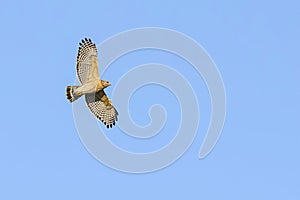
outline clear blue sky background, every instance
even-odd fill
[[[80,1],[61,1],[55,0],[46,2],[38,1],[0,1],[1,43],[1,82],[0,199],[208,199],[300,199],[300,130],[299,126],[300,112],[300,62],[299,58],[300,32],[300,2],[287,0],[281,3],[274,1],[172,1]],[[79,39],[88,36],[98,43],[115,34],[125,30],[146,26],[155,26],[169,28],[185,33],[201,44],[209,53],[217,65],[223,77],[227,94],[227,118],[223,133],[213,152],[203,160],[198,160],[197,155],[208,123],[209,101],[207,92],[202,82],[203,93],[198,94],[203,100],[200,106],[203,111],[203,120],[197,137],[189,150],[179,160],[169,167],[154,173],[135,175],[117,172],[99,163],[86,151],[77,134],[72,115],[72,108],[65,98],[65,86],[73,83],[75,79],[75,61]],[[114,73],[121,65],[128,68],[151,61],[180,66],[180,59],[171,59],[170,55],[153,51],[133,53],[119,60],[102,76],[114,83],[122,73]],[[107,133],[116,144],[135,151],[147,151],[154,147],[131,142],[124,137],[117,128]],[[137,107],[144,109],[140,117],[136,109],[132,108],[132,116],[141,124],[148,124],[147,109],[142,102],[142,90],[137,92],[134,101]],[[193,71],[182,71],[194,82]],[[172,96],[165,93],[164,101],[172,100]],[[171,137],[167,134],[162,141],[167,142]],[[174,115],[174,123],[178,122],[178,116]],[[113,87],[107,90],[110,95]]]

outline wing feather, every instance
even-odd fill
[[[84,84],[91,80],[98,79],[99,79],[98,66],[97,49],[95,44],[89,39],[86,38],[80,42],[79,45],[80,45],[78,50],[76,68],[78,80],[82,83],[80,84]]]
[[[106,95],[104,91],[102,90],[99,91],[95,93],[89,94],[85,94],[86,102],[91,112],[108,128],[112,128],[113,124],[114,126],[117,120],[118,120],[117,115],[118,117],[118,113],[117,111],[110,100]]]

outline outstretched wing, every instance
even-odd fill
[[[95,44],[89,39],[86,38],[80,42],[79,45],[80,45],[78,50],[77,61],[76,66],[77,76],[82,85],[86,83],[90,80],[97,79],[95,80],[99,79],[98,66],[97,49]]]
[[[102,122],[106,125],[107,128],[112,128],[113,124],[114,126],[117,120],[118,120],[117,115],[118,117],[118,113],[117,111],[114,107],[112,103],[103,90],[101,90],[95,93],[89,94],[85,94],[86,102],[91,112]]]

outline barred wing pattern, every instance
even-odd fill
[[[113,107],[112,103],[103,90],[101,90],[95,93],[89,94],[85,94],[86,102],[91,112],[102,122],[106,125],[107,128],[112,128],[113,124],[114,126],[117,120],[118,120],[117,115],[118,117],[118,113],[114,106]]]
[[[95,44],[89,39],[86,38],[80,42],[79,45],[80,45],[78,50],[76,67],[77,75],[78,78],[81,84],[84,84],[91,80],[96,79],[94,80],[99,79],[98,66],[97,49]]]

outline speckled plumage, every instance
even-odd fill
[[[104,92],[104,88],[110,86],[110,82],[100,79],[98,71],[98,66],[97,49],[95,44],[89,39],[86,38],[79,43],[76,67],[77,76],[79,80],[79,82],[83,85],[79,86],[67,86],[66,93],[67,99],[71,102],[75,101],[83,95],[85,95],[85,99],[88,106],[90,110],[107,128],[111,128],[116,123],[117,119],[118,113],[111,101]]]

